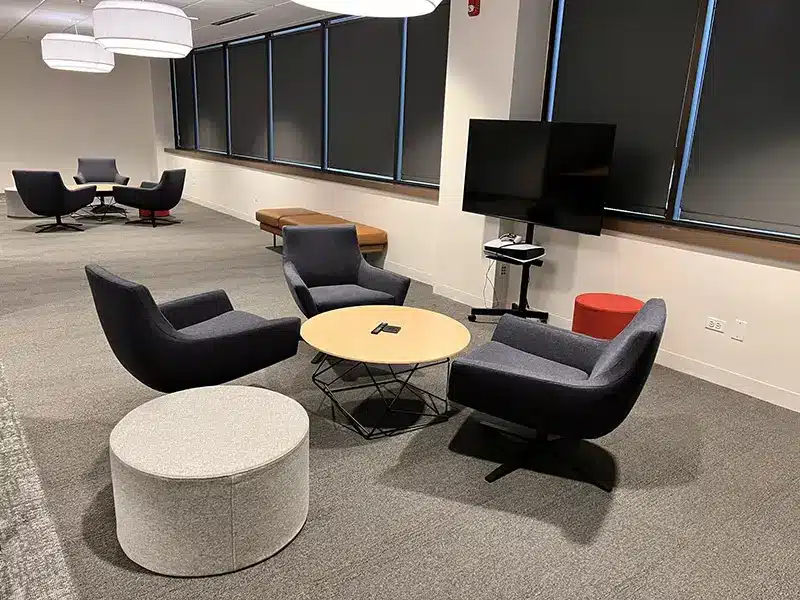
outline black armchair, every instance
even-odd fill
[[[283,228],[283,263],[285,276],[291,293],[302,313],[308,317],[339,308],[363,305],[403,305],[410,285],[410,279],[373,266],[366,262],[360,251],[355,225],[335,225],[330,226],[287,226]]]
[[[85,269],[100,322],[113,352],[122,365],[143,384],[162,392],[172,392],[190,388],[221,384],[273,365],[296,354],[299,338],[300,320],[294,317],[270,320],[245,312],[234,310],[225,292],[220,290],[197,295],[157,305],[146,287],[123,279],[96,265],[88,265]]]
[[[64,184],[59,172],[53,171],[36,171],[12,170],[17,190],[24,205],[32,212],[38,215],[48,217],[55,217],[56,222],[37,226],[39,233],[56,229],[62,229],[82,231],[82,227],[78,224],[62,222],[62,217],[91,204],[97,189],[93,186],[70,191]]]
[[[115,183],[121,185],[126,185],[131,178],[120,175],[116,164],[116,160],[112,158],[78,158],[78,173],[74,177],[75,183],[79,184],[96,183]]]
[[[615,430],[630,413],[650,374],[666,323],[666,305],[662,299],[650,299],[628,326],[614,340],[604,341],[512,316],[502,317],[490,342],[453,361],[449,383],[449,398],[455,402],[533,431],[537,447],[543,451],[543,443],[557,439],[575,440],[599,438]],[[500,467],[486,478],[492,482],[519,466],[512,462]]]
[[[167,225],[179,223],[177,219],[167,219],[157,216],[157,211],[170,211],[180,202],[184,188],[186,169],[164,170],[159,183],[143,182],[140,187],[114,187],[114,198],[117,203],[137,209],[150,211],[150,217],[129,221],[129,224],[149,223],[155,228],[158,224]]]

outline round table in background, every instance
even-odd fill
[[[326,356],[312,376],[312,381],[331,401],[333,419],[337,408],[346,418],[345,425],[368,439],[403,432],[447,419],[449,410],[448,398],[438,396],[415,385],[410,379],[424,369],[449,364],[450,359],[468,346],[472,336],[463,324],[445,315],[417,308],[397,306],[370,305],[333,310],[313,317],[303,324],[300,335],[311,346]],[[345,406],[344,393],[360,389],[371,389],[370,399],[379,401],[377,413],[366,423]],[[371,333],[381,321],[401,328],[398,333]],[[398,412],[418,418],[399,426],[387,424]],[[418,410],[405,407],[406,402],[401,400],[404,393],[415,397],[421,404]],[[356,374],[362,375],[359,379],[346,385],[337,385]]]
[[[277,392],[246,386],[214,386],[187,390],[163,396],[135,408],[116,425],[110,434],[110,460],[118,540],[127,557],[148,570],[167,575],[200,576],[224,573],[247,567],[278,552],[297,535],[307,518],[309,493],[309,418],[299,403]]]
[[[628,296],[609,293],[584,293],[575,298],[572,327],[572,331],[601,339],[613,339],[628,325],[644,304],[641,300]]]

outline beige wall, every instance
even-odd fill
[[[14,41],[1,41],[0,46],[0,187],[13,186],[12,169],[44,169],[61,171],[65,181],[71,182],[79,156],[107,156],[116,158],[120,171],[136,181],[153,178],[156,170],[153,105],[149,60],[123,56],[116,56],[117,67],[108,75],[87,74],[52,70],[43,63],[39,44]]]
[[[800,411],[800,380],[796,366],[800,345],[800,266],[772,263],[609,231],[598,237],[540,228],[535,240],[547,248],[545,267],[533,269],[529,294],[533,305],[551,312],[553,324],[570,327],[574,300],[577,293],[603,291],[626,294],[641,298],[664,297],[668,308],[668,323],[658,362],[671,367],[795,410]],[[727,321],[727,332],[721,334],[704,329],[709,315]],[[748,322],[744,343],[731,339],[735,319]]]

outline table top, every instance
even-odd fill
[[[98,193],[112,193],[115,186],[126,187],[116,183],[89,183],[87,184],[67,184],[67,189],[74,190],[91,186],[95,186]]]
[[[265,466],[288,454],[304,440],[309,430],[308,414],[299,403],[277,392],[248,386],[210,386],[164,395],[135,408],[116,425],[110,435],[110,449],[117,459],[135,470],[155,476],[173,479],[206,479],[232,476]]]
[[[406,365],[439,361],[456,355],[468,346],[472,335],[464,325],[449,317],[435,312],[412,307],[372,305],[333,310],[313,317],[304,323],[301,329],[301,336],[308,344],[327,355],[353,361],[377,364]],[[397,334],[383,332],[376,335],[370,332],[382,321],[402,328]]]

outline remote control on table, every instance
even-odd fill
[[[380,333],[388,324],[387,322],[382,322],[372,330],[371,333],[372,334],[376,335]]]

